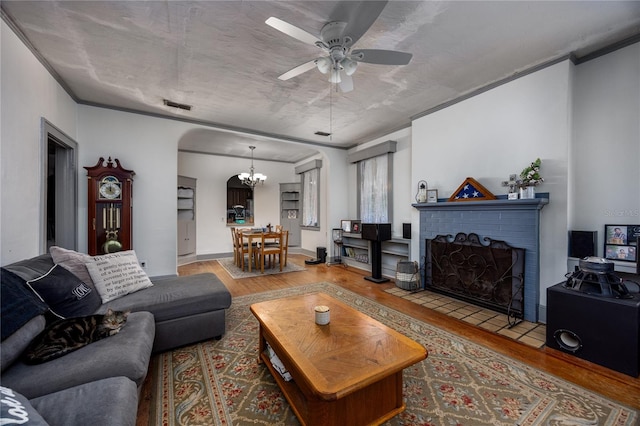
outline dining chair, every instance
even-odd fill
[[[230,227],[232,238],[233,256],[233,260],[235,265],[238,266],[238,259],[239,261],[238,250],[237,239],[236,232],[237,232],[235,227]]]
[[[266,237],[264,232],[261,236],[261,242],[259,245],[259,249],[258,254],[260,261],[260,267],[261,273],[264,273],[264,269],[265,259],[266,256],[279,256],[280,270],[281,272],[283,268],[282,249],[282,243],[283,241],[282,234],[271,234]],[[274,239],[277,244],[269,245],[266,244],[266,239]]]
[[[236,241],[237,249],[238,265],[244,272],[245,264],[245,254],[249,254],[249,244],[244,242],[244,233],[240,230],[236,230]],[[248,259],[248,263],[252,261],[252,259]]]
[[[282,245],[282,251],[280,255],[280,256],[285,258],[284,259],[283,266],[285,267],[287,266],[288,250],[289,231],[282,231],[281,233]]]

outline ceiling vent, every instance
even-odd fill
[[[165,106],[173,107],[189,111],[193,108],[192,107],[191,105],[176,103],[178,102],[171,101],[167,99],[163,100]]]

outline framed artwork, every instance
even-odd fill
[[[605,258],[607,259],[625,262],[630,262],[634,263],[638,262],[638,241],[640,238],[640,225],[607,224],[605,227],[605,241],[604,250]]]
[[[342,232],[351,233],[351,221],[349,220],[341,220],[341,229],[344,231]]]
[[[436,189],[428,189],[427,192],[427,203],[437,203],[438,201],[438,190]]]
[[[468,201],[495,200],[496,198],[492,193],[474,179],[468,176],[465,180],[448,199],[449,202],[456,201]]]
[[[360,227],[360,223],[358,222],[353,222],[352,225],[352,233],[360,233],[361,231]]]

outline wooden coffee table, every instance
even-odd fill
[[[402,394],[402,370],[426,358],[428,353],[423,346],[351,307],[323,293],[316,293],[261,302],[251,305],[251,311],[259,321],[259,342],[260,360],[265,362],[302,425],[357,425],[380,424],[406,409]],[[265,351],[267,342],[294,379],[287,382],[273,367]],[[318,305],[330,306],[330,323],[323,326],[315,324],[314,308]]]

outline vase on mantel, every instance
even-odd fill
[[[526,186],[520,188],[520,199],[534,199],[535,197],[535,186]]]

